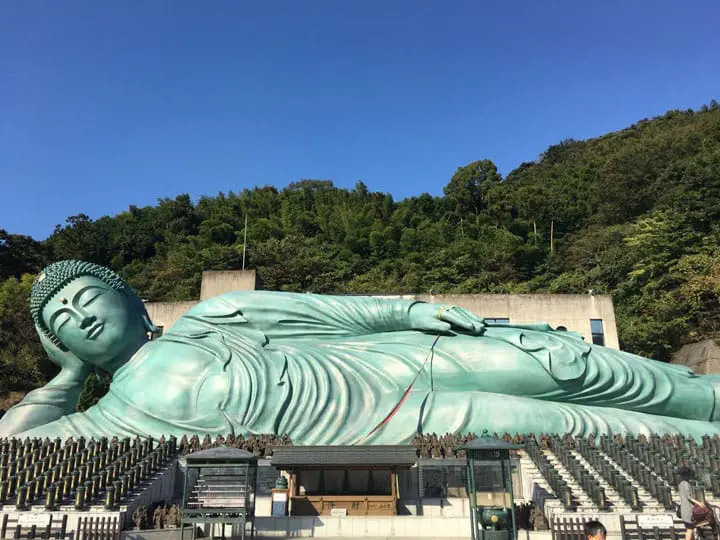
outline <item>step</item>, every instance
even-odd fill
[[[601,486],[605,491],[606,499],[615,506],[627,506],[627,504],[623,498],[605,479],[579,452],[572,450],[571,453],[588,471],[592,475],[597,478]]]
[[[554,454],[548,450],[544,450],[545,455],[558,472],[565,482],[567,482],[574,500],[581,506],[586,507],[597,508],[585,490],[581,488],[577,481],[575,479]]]
[[[631,484],[637,488],[639,498],[643,501],[647,501],[649,506],[652,505],[663,509],[663,505],[644,488],[632,475],[606,453],[598,448],[598,451],[605,460],[616,470],[632,483]],[[675,494],[671,492],[673,496],[673,500],[675,500]]]

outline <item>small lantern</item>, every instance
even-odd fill
[[[486,430],[481,437],[471,441],[461,449],[466,450],[468,473],[468,490],[470,505],[472,540],[516,540],[517,534],[513,504],[513,494],[510,450],[520,450],[521,446],[490,437]]]

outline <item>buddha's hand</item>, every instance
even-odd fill
[[[445,332],[453,330],[474,335],[482,335],[486,326],[483,319],[477,316],[465,309],[456,306],[421,303],[416,303],[411,308],[409,312],[411,328],[417,330],[435,332]]]
[[[52,363],[61,368],[61,372],[44,386],[28,393],[21,402],[17,404],[5,413],[0,420],[0,438],[12,436],[37,427],[45,425],[75,411],[79,396],[83,388],[83,384],[88,375],[92,373],[94,367],[85,363],[72,353],[68,351],[63,351],[55,345],[40,332],[40,339]]]
[[[48,355],[52,363],[61,369],[64,377],[84,380],[87,376],[93,372],[93,367],[79,359],[76,355],[69,351],[63,351],[49,340],[42,332],[38,332],[40,340]]]

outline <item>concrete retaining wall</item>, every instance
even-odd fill
[[[238,271],[206,271],[202,273],[201,292],[200,300],[202,301],[231,291],[251,291],[256,289],[256,274],[254,270],[240,270]]]
[[[145,304],[149,316],[152,322],[166,332],[179,318],[193,307],[199,303],[196,301],[188,301],[184,302],[153,302]]]

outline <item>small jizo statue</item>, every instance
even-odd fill
[[[147,509],[143,506],[136,509],[133,514],[132,518],[135,524],[136,530],[142,530],[146,524],[147,518]]]
[[[153,523],[155,529],[163,529],[163,524],[165,519],[166,509],[164,505],[160,505],[156,507],[156,508],[153,514]]]
[[[542,510],[538,507],[533,505],[533,507],[530,512],[530,519],[532,530],[539,531],[543,531],[548,529]]]
[[[177,505],[172,505],[165,514],[165,528],[176,528],[180,526],[180,514],[179,509]]]

